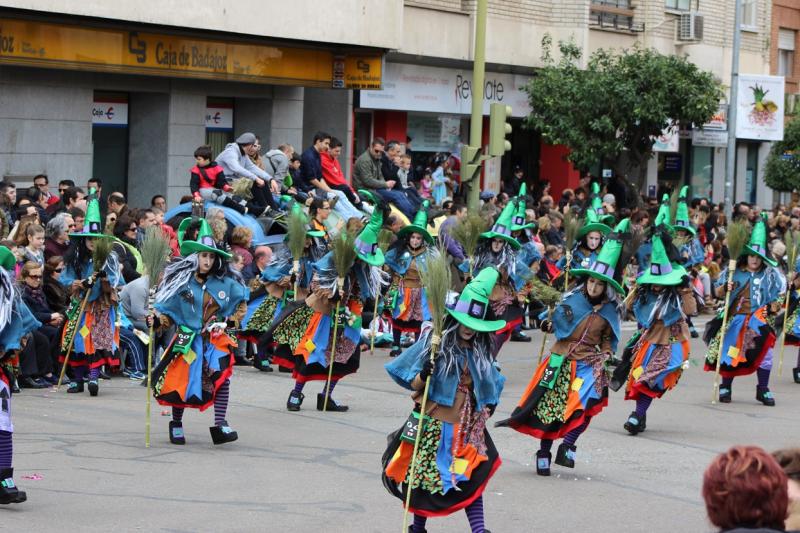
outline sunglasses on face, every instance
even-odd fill
[[[133,226],[129,228],[125,231],[131,232],[134,231],[137,231],[138,228],[135,226]]]
[[[42,275],[28,275],[28,278],[35,280],[40,280],[42,279]]]
[[[58,273],[62,273],[64,269],[64,267],[60,267],[55,269],[54,268],[54,272]]]

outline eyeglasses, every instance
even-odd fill
[[[37,280],[41,280],[42,279],[42,275],[28,275],[27,277],[31,279]]]
[[[126,231],[130,232],[133,231],[137,231],[138,228],[135,226],[131,226],[133,227],[129,227]]]
[[[60,267],[55,269],[54,268],[54,272],[58,273],[62,273],[64,269],[64,267]]]

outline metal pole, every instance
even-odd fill
[[[736,131],[737,109],[739,64],[741,34],[742,0],[735,0],[734,31],[732,57],[730,95],[728,109],[728,138],[726,154],[725,181],[725,211],[731,218],[734,201],[734,188],[736,169]]]
[[[469,146],[481,149],[482,143],[483,103],[485,76],[485,45],[487,8],[488,0],[477,0],[474,47],[474,58],[472,84],[472,103],[470,129]],[[476,210],[479,206],[480,184],[479,174],[469,185],[468,207]]]

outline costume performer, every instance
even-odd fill
[[[499,277],[498,270],[487,266],[464,289],[453,306],[448,306],[440,348],[432,365],[430,360],[431,332],[427,330],[419,340],[386,366],[387,373],[401,386],[413,391],[414,410],[408,422],[389,437],[389,444],[383,456],[383,483],[391,494],[403,501],[411,486],[410,510],[415,515],[410,533],[424,533],[427,518],[448,515],[465,508],[472,532],[485,532],[482,494],[489,480],[502,462],[486,427],[486,422],[493,413],[502,391],[505,379],[493,365],[493,332],[504,327],[503,320],[487,320],[489,297]],[[407,431],[408,426],[418,427],[421,397],[428,375],[431,379],[414,479],[408,483],[415,436]]]
[[[800,287],[800,258],[798,258],[794,266],[794,271],[792,274],[792,279],[788,286],[790,290],[787,293],[791,299],[787,313],[786,335],[785,344],[793,346],[800,346],[800,316],[800,298],[797,291]],[[800,349],[797,358],[797,366],[792,369],[793,378],[794,382],[800,384]]]
[[[625,237],[629,227],[629,219],[624,219],[608,237],[596,260],[589,269],[576,269],[571,273],[580,279],[575,288],[565,294],[561,303],[555,309],[550,320],[542,321],[542,330],[555,333],[556,340],[547,356],[537,368],[522,398],[509,419],[499,422],[497,426],[507,426],[541,440],[541,446],[536,455],[537,475],[550,476],[551,450],[554,439],[564,438],[557,451],[555,462],[559,465],[574,469],[577,439],[587,428],[592,417],[596,416],[608,404],[608,379],[604,365],[615,351],[620,337],[620,326],[622,311],[619,295],[624,293],[620,281],[625,260],[620,261]]]
[[[696,230],[690,222],[687,199],[689,186],[683,186],[680,192],[673,228],[675,232],[676,240],[685,241],[679,248],[680,262],[686,269],[691,279],[695,296],[698,301],[695,308],[705,303],[704,297],[710,297],[711,283],[709,273],[700,271],[705,259],[705,253],[702,245],[696,235]],[[687,324],[692,338],[698,338],[699,334],[694,325],[691,318],[696,312],[691,315],[687,315]]]
[[[356,260],[344,280],[344,286],[338,286],[338,275],[335,267],[333,251],[329,252],[314,265],[314,273],[310,288],[312,293],[302,302],[289,303],[266,334],[266,342],[271,337],[278,344],[275,357],[292,364],[295,385],[286,403],[288,411],[299,411],[304,398],[302,391],[307,381],[327,380],[331,354],[335,308],[340,309],[340,326],[337,331],[336,352],[333,357],[332,378],[328,389],[317,395],[317,410],[323,410],[326,393],[328,397],[327,411],[348,411],[348,406],[336,403],[332,398],[333,390],[340,379],[359,370],[360,360],[361,318],[364,303],[367,299],[379,297],[385,274],[380,268],[384,263],[384,255],[378,244],[378,237],[383,221],[381,209],[375,209],[369,222],[355,240]]]
[[[600,222],[597,214],[594,208],[588,208],[585,213],[584,224],[578,231],[576,238],[577,241],[571,255],[571,262],[569,266],[570,271],[581,268],[585,269],[590,267],[597,257],[599,251],[602,246],[605,236],[611,232],[611,228],[605,224]],[[557,262],[557,267],[563,271],[567,268],[565,255]],[[598,209],[602,210],[602,205]]]
[[[429,203],[426,199],[410,225],[404,226],[397,234],[397,239],[388,251],[385,258],[385,264],[392,276],[392,280],[387,299],[391,302],[391,320],[393,336],[393,343],[389,356],[394,357],[401,353],[400,344],[402,332],[409,332],[419,335],[422,322],[431,320],[431,314],[428,303],[426,290],[423,286],[421,276],[426,270],[426,265],[429,258],[438,253],[434,247],[433,239],[427,230],[427,211]]]
[[[646,429],[646,413],[653,399],[658,398],[676,386],[683,371],[687,367],[690,349],[687,319],[696,309],[696,303],[686,270],[678,262],[678,250],[674,248],[667,226],[661,225],[652,237],[652,252],[649,270],[637,279],[638,288],[633,305],[633,311],[640,329],[632,342],[629,359],[623,358],[623,368],[627,370],[625,400],[636,400],[636,409],[629,416],[623,427],[634,436]]]
[[[721,333],[721,315],[708,323],[704,337],[708,347],[705,364],[705,371],[715,372],[717,355],[721,354],[720,374],[722,378],[718,400],[722,403],[730,403],[732,398],[732,385],[734,377],[757,373],[756,400],[767,406],[775,406],[775,400],[768,387],[772,363],[772,350],[776,337],[774,326],[774,318],[780,307],[779,296],[785,291],[785,278],[776,267],[777,263],[769,254],[766,244],[767,234],[765,216],[755,222],[750,238],[739,259],[733,277],[729,283],[727,268],[717,282],[717,296],[724,297],[726,286],[730,294],[727,330]]]
[[[65,256],[65,268],[59,280],[65,287],[71,288],[72,302],[67,314],[67,321],[62,334],[62,354],[59,361],[63,362],[69,347],[66,343],[71,335],[73,346],[68,362],[74,374],[66,393],[82,393],[84,389],[84,378],[88,375],[88,389],[91,396],[97,396],[99,392],[99,374],[102,366],[119,366],[120,331],[117,287],[123,282],[120,272],[118,257],[114,251],[109,252],[104,265],[96,270],[93,261],[93,253],[97,239],[111,239],[101,232],[101,220],[98,200],[92,188],[90,192],[83,232],[69,234],[72,242]],[[83,314],[79,313],[81,302],[86,296],[86,290],[88,294]]]
[[[239,436],[229,425],[226,418],[236,342],[226,331],[227,319],[238,320],[245,314],[248,292],[239,274],[227,264],[232,255],[217,248],[206,219],[195,219],[179,237],[182,259],[167,266],[157,292],[155,308],[163,327],[176,326],[176,332],[152,374],[153,394],[160,405],[172,406],[172,419],[169,424],[169,437],[172,444],[182,445],[186,443],[182,423],[184,408],[195,408],[202,411],[214,404],[214,425],[209,428],[214,445],[235,441]]]
[[[11,416],[12,383],[14,379],[12,365],[18,352],[22,347],[22,338],[41,326],[15,289],[11,272],[15,270],[16,260],[14,255],[6,246],[0,246],[0,504],[21,503],[27,500],[26,492],[18,490],[13,480],[12,454],[13,450],[13,427]]]

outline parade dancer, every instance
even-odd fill
[[[732,385],[734,377],[757,373],[756,400],[767,406],[775,406],[775,400],[768,386],[772,363],[772,349],[775,342],[774,316],[780,309],[778,298],[785,290],[785,278],[776,267],[778,263],[770,256],[766,245],[767,237],[765,213],[754,225],[749,242],[744,248],[740,256],[732,279],[728,279],[728,271],[724,270],[718,281],[716,289],[718,296],[724,297],[726,286],[730,294],[728,324],[725,332],[721,332],[721,319],[717,318],[709,323],[704,338],[708,344],[705,366],[705,371],[714,372],[716,368],[716,357],[721,353],[720,372],[722,380],[719,392],[719,402],[730,403],[732,398]]]
[[[386,254],[385,263],[392,275],[392,281],[388,294],[388,299],[391,303],[391,320],[393,336],[393,343],[389,356],[394,357],[401,353],[401,337],[403,332],[413,333],[418,336],[422,322],[431,320],[426,291],[423,286],[421,277],[425,270],[428,259],[433,255],[438,253],[434,247],[434,241],[427,229],[427,211],[429,203],[426,199],[414,218],[413,222],[399,230],[396,240]]]
[[[13,427],[11,415],[13,373],[12,364],[22,346],[22,338],[41,326],[15,289],[11,272],[15,270],[16,260],[14,255],[6,246],[0,246],[0,504],[23,503],[27,498],[26,493],[18,489],[14,482],[12,457],[13,449]]]
[[[786,285],[792,289],[787,291],[787,297],[791,297],[787,314],[786,334],[785,343],[788,346],[800,346],[800,313],[800,298],[797,293],[800,288],[800,258],[798,258],[794,266],[794,271],[786,276],[792,279]],[[800,385],[800,348],[797,356],[797,366],[792,369],[793,381]]]
[[[581,268],[585,269],[590,267],[597,257],[599,251],[602,246],[604,238],[611,232],[611,228],[605,224],[600,222],[595,209],[591,208],[586,210],[583,226],[578,231],[576,236],[577,242],[571,253],[571,262],[569,266],[570,271]],[[563,271],[567,268],[566,262],[567,258],[565,254],[558,262],[557,267]]]
[[[72,301],[62,336],[62,354],[59,361],[63,364],[66,360],[73,373],[73,378],[66,393],[82,393],[84,389],[84,378],[88,377],[87,387],[91,396],[97,396],[99,392],[99,379],[101,367],[119,366],[120,327],[118,317],[118,298],[117,288],[122,282],[117,253],[111,250],[110,235],[102,234],[99,202],[92,188],[89,197],[83,231],[70,234],[71,245],[65,256],[65,268],[58,281],[72,291]],[[81,302],[85,305],[81,314]]]
[[[687,200],[689,186],[684,186],[680,192],[673,228],[675,232],[676,240],[684,242],[679,246],[680,261],[687,271],[691,278],[701,284],[702,289],[695,290],[701,303],[705,303],[704,298],[710,296],[711,281],[708,273],[698,271],[699,267],[704,263],[705,253],[702,245],[696,237],[696,230],[690,222]],[[699,334],[692,321],[692,317],[696,312],[691,315],[687,315],[686,321],[692,338],[698,338]]]
[[[485,532],[482,494],[492,476],[502,462],[486,427],[486,423],[498,403],[505,379],[493,365],[493,332],[504,327],[504,321],[487,319],[490,296],[499,277],[497,269],[486,267],[463,290],[454,305],[448,307],[439,349],[431,363],[432,333],[428,329],[419,340],[386,366],[387,371],[394,381],[406,389],[413,391],[414,411],[402,428],[391,435],[388,447],[383,455],[383,483],[391,494],[404,501],[407,490],[411,490],[409,509],[414,515],[414,522],[409,528],[409,533],[424,533],[427,518],[449,515],[461,509],[465,509],[472,533]],[[414,478],[409,480],[416,431],[407,430],[417,428],[420,416],[420,400],[426,380],[430,375],[430,384]]]
[[[286,405],[288,411],[299,411],[304,398],[303,389],[308,381],[327,380],[332,359],[331,382],[324,392],[317,395],[317,409],[339,412],[348,411],[348,406],[339,404],[332,399],[333,390],[340,379],[357,371],[360,363],[361,319],[364,301],[379,297],[385,274],[380,268],[384,263],[384,255],[378,244],[378,235],[383,223],[382,210],[375,209],[369,222],[355,240],[355,246],[346,250],[335,247],[316,263],[311,285],[311,293],[305,300],[287,306],[266,334],[266,340],[273,339],[277,343],[276,356],[292,363],[295,385],[288,398]],[[347,253],[355,255],[341,287],[339,284],[337,262]],[[334,319],[339,319],[334,354],[330,353],[333,346]],[[344,234],[333,239],[335,245],[348,240]],[[341,311],[339,317],[333,316],[337,308]]]
[[[564,438],[556,453],[555,464],[574,469],[577,439],[587,428],[592,418],[602,411],[608,402],[608,379],[604,365],[616,350],[620,334],[622,306],[619,294],[624,294],[620,281],[626,260],[623,255],[623,240],[628,239],[629,219],[624,219],[609,235],[596,260],[589,269],[576,269],[571,273],[578,278],[576,287],[565,294],[561,303],[555,309],[550,320],[543,321],[542,330],[555,333],[556,340],[547,356],[537,368],[522,398],[509,419],[499,422],[496,426],[507,426],[541,440],[540,448],[536,455],[537,475],[550,476],[552,443],[555,439]]]
[[[232,255],[217,248],[206,219],[194,219],[181,237],[180,251],[183,258],[167,266],[157,292],[155,308],[162,327],[176,326],[176,332],[161,360],[153,371],[152,382],[153,394],[160,405],[172,406],[172,419],[169,424],[169,439],[172,444],[182,445],[186,442],[182,422],[185,408],[194,408],[202,411],[214,404],[214,425],[209,428],[214,445],[236,441],[239,435],[229,425],[226,418],[236,342],[226,331],[227,320],[239,320],[245,314],[248,292],[239,274],[231,268],[228,262]]]
[[[667,226],[660,226],[652,237],[652,254],[649,270],[637,279],[638,288],[633,305],[633,311],[640,328],[641,333],[630,351],[632,358],[628,361],[623,361],[623,367],[627,372],[625,399],[636,401],[636,409],[629,416],[623,427],[633,436],[646,429],[646,413],[653,399],[662,397],[664,393],[676,386],[683,370],[687,368],[690,349],[687,319],[696,309],[696,303],[686,270],[677,261],[679,252],[673,247]]]

